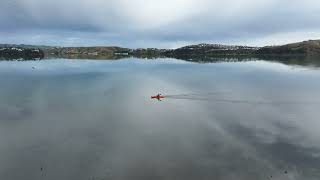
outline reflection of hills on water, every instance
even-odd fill
[[[241,56],[236,56],[232,57],[208,57],[190,58],[184,57],[186,58],[178,58],[178,59],[190,62],[201,63],[215,63],[228,62],[232,63],[237,62],[241,62],[260,61],[264,61],[277,62],[282,63],[288,65],[312,66],[316,67],[320,67],[320,58],[314,57],[298,57],[272,56],[253,57]]]
[[[320,67],[320,58],[316,57],[308,57],[294,56],[290,57],[286,56],[261,56],[257,57],[251,56],[217,56],[213,57],[201,56],[197,57],[193,56],[169,57],[161,56],[150,56],[146,55],[142,56],[138,56],[116,55],[101,55],[79,54],[70,54],[66,55],[49,55],[42,59],[36,58],[31,58],[27,59],[21,58],[17,59],[17,58],[10,59],[6,58],[0,58],[0,60],[8,60],[25,61],[32,60],[30,61],[36,60],[57,59],[61,59],[84,60],[119,60],[131,58],[137,58],[143,60],[151,60],[149,61],[160,59],[167,58],[180,60],[188,62],[203,64],[206,63],[233,63],[240,62],[263,61],[276,62],[288,65],[310,66],[313,67]]]
[[[127,56],[123,56],[105,55],[100,55],[82,54],[68,54],[64,55],[48,55],[44,58],[49,59],[66,59],[83,60],[118,60],[122,59],[127,58]]]

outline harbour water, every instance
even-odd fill
[[[198,63],[172,59],[158,59],[150,60],[130,58],[121,60],[80,60],[56,59],[37,61],[0,61],[0,179],[44,180],[48,179],[71,180],[133,180],[170,179],[263,180],[271,179],[282,180],[320,180],[320,110],[320,69],[316,66],[287,64],[279,62],[262,60],[238,62]],[[151,100],[150,97],[159,93],[169,96],[161,101]]]

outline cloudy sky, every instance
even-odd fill
[[[72,46],[113,45],[132,47],[149,47],[172,48],[188,44],[199,43],[221,43],[225,44],[270,45],[280,44],[310,39],[320,39],[320,0],[315,0],[1,0],[0,13],[0,43],[15,43]]]

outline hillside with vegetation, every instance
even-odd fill
[[[279,46],[268,46],[261,48],[257,50],[257,54],[261,55],[274,56],[320,56],[320,40],[308,40],[310,41],[305,41],[297,43],[295,43]]]
[[[40,59],[44,58],[44,54],[42,50],[37,48],[32,48],[6,47],[0,47],[0,60],[29,60]]]
[[[175,49],[168,49],[146,48],[132,49],[112,46],[86,47],[56,47],[46,46],[24,45],[16,45],[0,44],[0,57],[3,59],[17,59],[21,58],[23,59],[46,58],[51,57],[56,58],[91,59],[118,59],[127,57],[148,58],[154,58],[165,57],[189,60],[203,61],[218,58],[262,58],[285,57],[320,57],[320,40],[312,40],[279,46],[251,47],[252,46],[238,46],[214,44],[202,44],[186,46]]]

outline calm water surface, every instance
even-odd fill
[[[53,60],[18,62],[0,61],[0,179],[13,180],[23,179],[28,180],[152,180],[156,179],[167,180],[183,179],[188,180],[202,179],[229,180],[265,180],[269,179],[284,180],[320,180],[320,68],[309,66],[296,66],[264,61],[225,63],[199,64],[170,59],[147,60],[129,59],[116,61],[66,60]],[[159,93],[172,96],[160,102],[151,100],[150,96]]]

